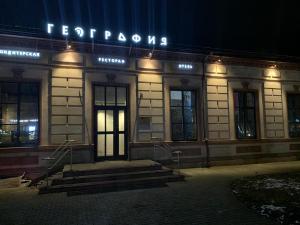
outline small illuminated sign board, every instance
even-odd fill
[[[181,63],[177,65],[177,68],[181,70],[192,70],[194,68],[192,64]]]
[[[35,59],[40,58],[41,54],[40,52],[27,51],[23,50],[19,50],[5,49],[0,49],[0,56],[14,57],[31,58]]]
[[[110,57],[98,57],[97,60],[97,62],[101,64],[114,65],[124,65],[126,64],[126,60],[124,58]]]
[[[154,35],[149,35],[144,37],[137,33],[136,33],[129,35],[122,32],[113,33],[113,32],[109,30],[105,30],[100,32],[96,29],[94,28],[90,28],[86,29],[80,26],[71,27],[68,25],[62,25],[58,27],[56,27],[56,25],[52,23],[47,23],[46,29],[48,34],[50,35],[54,33],[55,32],[59,32],[63,37],[67,37],[72,34],[76,35],[79,38],[83,38],[87,36],[91,39],[98,37],[96,36],[101,37],[106,41],[117,41],[120,43],[127,43],[129,42],[135,44],[139,44],[143,43],[148,45],[152,47],[158,45],[162,47],[167,47],[168,43],[167,37],[164,36],[159,38]]]

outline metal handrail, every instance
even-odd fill
[[[49,172],[58,165],[57,164],[63,160],[68,153],[70,153],[70,168],[72,172],[73,158],[73,150],[72,143],[77,141],[73,140],[66,140],[58,146],[55,151],[50,154],[51,155],[42,159],[44,160],[53,161],[52,165],[47,168],[47,172],[46,177],[47,186],[48,188]]]
[[[173,154],[176,154],[177,168],[179,172],[180,166],[180,156],[182,155],[182,151],[174,150],[172,148],[168,143],[154,143],[153,148],[153,159],[155,159],[155,153],[157,149],[159,149],[169,153],[171,153],[173,159]],[[176,160],[171,159],[174,161]]]

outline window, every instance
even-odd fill
[[[171,117],[172,137],[173,141],[182,141],[197,140],[197,133],[196,112],[195,95],[195,91],[177,90],[171,90]]]
[[[146,131],[152,130],[151,129],[151,117],[139,117],[139,130]]]
[[[121,87],[103,86],[95,86],[95,100],[94,104],[97,106],[126,106],[127,104],[126,100],[127,92],[125,87]]]
[[[39,85],[36,83],[27,83],[5,82],[0,82],[0,146],[17,146],[37,144],[39,137]]]
[[[287,95],[288,105],[288,115],[289,129],[289,133],[290,137],[300,137],[300,94],[289,94]]]
[[[236,135],[238,139],[248,139],[255,138],[257,137],[256,128],[256,103],[255,94],[254,92],[244,91],[235,91],[234,94],[234,105],[235,121]]]

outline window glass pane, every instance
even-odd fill
[[[195,96],[195,91],[181,90],[174,90],[170,92],[171,96],[171,112],[172,134],[172,140],[193,140],[197,139],[196,135],[197,131],[196,117]]]
[[[183,123],[182,112],[182,107],[171,107],[171,115],[172,123]]]
[[[100,156],[105,156],[105,134],[101,134],[97,136],[97,156],[102,157]]]
[[[0,145],[13,145],[17,144],[17,125],[0,125]]]
[[[237,138],[255,138],[256,136],[256,119],[255,98],[255,93],[253,92],[246,92],[240,91],[242,92],[234,92],[235,116],[235,122],[236,132]]]
[[[195,117],[195,109],[193,108],[184,108],[184,123],[194,123],[196,122]]]
[[[20,131],[19,142],[25,144],[35,143],[38,141],[38,137],[39,131],[38,123],[31,122],[27,122],[25,123],[21,123],[20,127]]]
[[[98,110],[97,117],[97,131],[100,132],[104,132],[105,130],[105,110]]]
[[[119,155],[121,155],[121,156],[125,154],[125,141],[124,134],[119,134]]]
[[[115,105],[115,87],[107,87],[106,90],[106,105],[111,106],[111,105]]]
[[[287,95],[288,109],[288,113],[289,129],[289,133],[290,137],[300,137],[300,98],[300,94],[289,94]]]
[[[235,116],[236,128],[237,136],[238,138],[242,138],[244,136],[245,132],[244,127],[245,127],[244,118],[244,113],[242,111],[236,110],[235,112]]]
[[[38,123],[39,119],[38,96],[22,95],[20,97],[20,131],[19,142],[25,144],[34,143],[38,141],[39,127]],[[35,89],[33,85],[27,85],[28,89],[28,93],[30,92],[29,87],[33,87],[33,93],[38,91],[36,89],[34,92],[34,88]]]
[[[12,83],[6,82],[0,84],[1,88],[0,93],[1,91],[0,118],[0,122],[1,126],[0,133],[0,145],[4,145],[8,146],[11,145],[18,146],[21,144],[34,144],[38,143],[39,137],[39,84],[35,83]],[[7,126],[3,125],[7,123]]]
[[[126,106],[127,102],[126,104],[126,88],[120,87],[122,88],[118,87],[117,90],[117,105],[120,106]]]
[[[104,87],[96,86],[95,87],[95,105],[97,105],[101,106],[105,105],[105,95],[104,93],[105,89]]]
[[[1,107],[1,123],[4,124],[16,124],[18,122],[17,119],[17,104],[2,104]]]
[[[295,107],[296,109],[300,109],[300,95],[295,95],[294,102]]]
[[[17,103],[18,90],[18,86],[17,83],[2,83],[1,94],[2,103]]]
[[[190,91],[184,91],[183,94],[184,101],[184,105],[185,107],[189,107],[194,106],[195,99],[194,98],[194,92]]]
[[[242,107],[244,107],[244,93],[240,92],[238,92],[238,100],[240,109]]]
[[[23,83],[25,84],[21,84],[21,94],[24,95],[29,95],[38,96],[38,86],[37,84]]]
[[[294,99],[292,95],[288,95],[288,108],[293,109],[294,108],[294,104],[293,99]]]
[[[182,106],[182,91],[171,91],[171,106]]]
[[[255,101],[254,98],[254,93],[247,93],[246,98],[247,98],[246,102],[247,100],[247,107],[254,107],[255,102],[253,101]]]
[[[21,123],[27,121],[34,122],[38,122],[38,103],[36,102],[21,102],[20,107],[20,119]]]
[[[151,121],[152,121],[151,117],[140,117],[139,120],[139,130],[147,131],[151,130]]]
[[[107,110],[106,113],[106,131],[110,132],[114,130],[114,121],[113,112],[115,111],[111,110]]]
[[[187,140],[191,140],[196,139],[196,124],[185,124],[185,139]]]
[[[112,134],[106,134],[106,156],[113,156],[114,142],[114,135]]]
[[[118,120],[119,124],[119,131],[124,131],[125,119],[125,115],[124,110],[120,110],[119,113],[119,122]]]
[[[183,124],[172,124],[172,136],[173,140],[184,140],[184,137]]]

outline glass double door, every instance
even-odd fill
[[[100,86],[95,86],[95,94],[94,96],[95,100],[94,104],[95,126],[95,136],[94,140],[95,144],[95,152],[96,160],[115,159],[122,159],[126,158],[127,152],[127,87]]]
[[[115,159],[124,158],[126,155],[126,138],[127,140],[126,123],[125,119],[126,117],[126,109],[122,107],[123,108],[117,107],[107,107],[103,108],[97,108],[97,136],[96,141],[97,145],[97,159]]]

